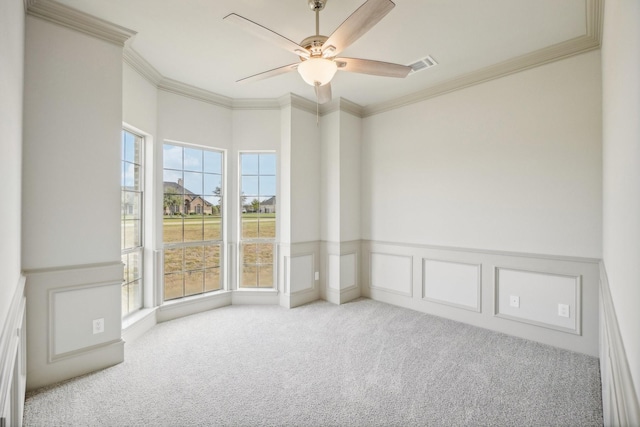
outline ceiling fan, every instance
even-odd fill
[[[328,37],[319,34],[319,12],[324,9],[327,0],[308,0],[309,6],[316,16],[316,34],[306,38],[299,44],[261,25],[234,13],[227,15],[224,20],[235,23],[247,31],[279,46],[298,56],[301,61],[260,73],[238,80],[238,82],[256,81],[286,73],[297,69],[304,81],[310,85],[314,86],[318,102],[322,104],[332,100],[330,81],[338,70],[381,76],[405,78],[411,70],[409,66],[365,59],[336,57],[340,53],[364,34],[389,13],[395,5],[391,0],[367,0]]]

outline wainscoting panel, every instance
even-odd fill
[[[501,268],[495,268],[495,284],[496,306],[495,312],[497,316],[530,323],[573,333],[580,334],[580,277],[568,276]],[[560,305],[566,307],[565,316],[560,314]],[[518,304],[511,303],[510,298],[517,298]]]
[[[288,268],[285,268],[285,272],[289,273],[286,279],[286,287],[287,293],[291,294],[311,290],[314,288],[314,258],[313,254],[308,254],[306,255],[299,255],[285,258],[285,262],[288,263]]]
[[[26,385],[26,335],[25,326],[26,318],[25,277],[20,277],[16,290],[9,307],[8,315],[0,330],[0,426],[21,426],[22,422]]]
[[[382,290],[406,296],[412,297],[413,293],[412,279],[413,275],[412,270],[413,259],[410,257],[384,253],[370,253],[370,266],[371,288]]]
[[[121,304],[121,284],[108,282],[104,284],[97,284],[84,287],[71,287],[51,290],[49,295],[50,355],[50,360],[54,360],[71,352],[101,344],[105,342],[114,342],[121,339],[121,326],[116,322],[105,322],[104,320],[108,315],[110,308]],[[93,333],[93,319],[101,319],[104,326],[104,331],[97,334]]]
[[[27,389],[33,389],[71,378],[122,362],[124,358],[124,343],[121,337],[122,326],[120,293],[123,274],[123,264],[119,261],[111,263],[26,271],[26,279],[28,346],[29,350],[27,360]],[[104,326],[104,332],[93,334],[93,321],[97,319],[101,319]]]
[[[638,392],[634,387],[629,364],[625,351],[610,291],[608,279],[604,262],[600,263],[600,278],[601,282],[600,291],[600,357],[603,409],[603,420],[605,426],[640,426],[640,402]]]
[[[362,241],[360,274],[363,295],[381,301],[558,347],[594,356],[598,356],[598,318],[599,260],[594,259],[508,252],[374,241]],[[520,308],[510,307],[510,296],[518,296]],[[559,304],[563,305],[563,313],[559,312]]]
[[[432,301],[480,312],[481,302],[481,266],[479,265],[437,260],[423,259],[423,298]]]
[[[317,300],[320,296],[320,289],[316,282],[316,271],[319,275],[319,267],[317,264],[320,257],[320,243],[316,241],[300,242],[279,245],[278,255],[280,270],[278,274],[278,286],[282,291],[278,297],[280,305],[289,308],[291,308]]]

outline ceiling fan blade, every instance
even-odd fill
[[[411,70],[411,67],[399,64],[371,60],[352,58],[336,58],[335,61],[338,66],[338,70],[381,76],[403,78],[407,76]]]
[[[292,71],[296,69],[299,63],[295,63],[263,72],[241,79],[236,82],[239,83],[244,83],[257,81],[272,77]]]
[[[331,56],[334,56],[350,45],[369,30],[396,6],[391,0],[367,0],[337,28],[325,42],[322,47],[323,52],[330,47],[334,47]]]
[[[327,84],[320,86],[315,86],[316,95],[318,100],[319,105],[320,104],[324,104],[331,101],[332,97],[331,85],[332,84],[328,83]]]
[[[241,27],[248,32],[272,43],[299,56],[308,57],[309,55],[308,51],[303,47],[283,36],[261,25],[234,13],[231,13],[223,18],[223,20],[233,23]]]

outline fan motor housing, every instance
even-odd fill
[[[324,9],[326,2],[326,0],[308,0],[308,4],[311,10],[314,11],[320,11]]]
[[[319,35],[314,35],[306,38],[299,44],[309,51],[311,56],[313,57],[322,55],[322,51],[321,49],[324,43],[328,38],[327,36]]]

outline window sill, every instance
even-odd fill
[[[125,317],[122,321],[122,329],[123,331],[127,329],[150,316],[155,315],[156,308],[144,308],[139,310],[138,310],[132,314]]]
[[[279,293],[277,289],[271,288],[240,288],[235,290],[232,292],[245,293],[267,294],[275,294],[277,295]]]

